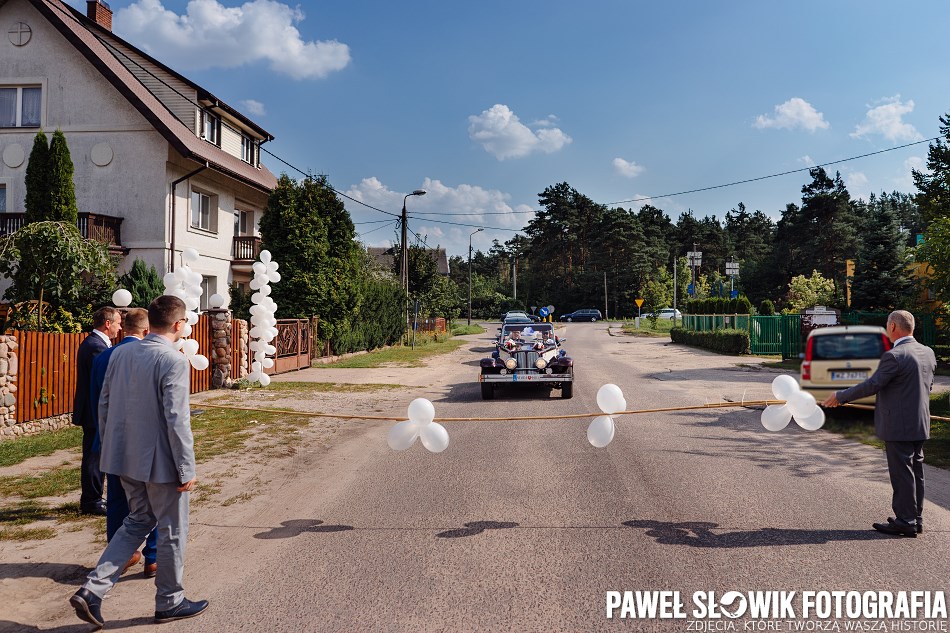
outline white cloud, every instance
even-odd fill
[[[821,129],[828,129],[831,125],[824,119],[823,114],[819,112],[808,102],[798,97],[794,97],[785,102],[774,107],[775,116],[759,115],[754,122],[754,127],[761,129],[773,128],[782,129],[794,129],[799,128],[811,132]]]
[[[240,104],[247,112],[249,114],[253,116],[264,116],[266,113],[265,105],[261,102],[253,99],[240,100]]]
[[[622,158],[618,157],[613,159],[612,163],[614,168],[617,173],[628,178],[634,178],[643,172],[645,168],[635,162],[628,161]]]
[[[534,131],[523,123],[519,119],[506,105],[498,104],[478,115],[469,116],[469,135],[472,140],[482,145],[485,150],[500,160],[524,157],[535,152],[554,153],[572,142],[572,138],[553,125],[557,120],[550,115],[543,125],[535,125],[538,129]]]
[[[305,19],[301,9],[272,0],[252,0],[237,7],[227,7],[214,0],[190,0],[183,16],[163,7],[161,0],[140,0],[117,11],[114,20],[115,31],[176,69],[233,68],[261,61],[269,61],[271,70],[299,79],[321,78],[348,65],[350,59],[349,46],[335,40],[323,41],[304,41],[295,24]]]
[[[905,103],[900,100],[900,94],[882,100],[875,106],[869,104],[864,121],[857,125],[851,136],[855,138],[864,138],[873,134],[879,134],[891,142],[922,140],[923,137],[912,124],[903,121],[903,116],[910,113],[914,110],[915,104],[913,100],[909,100]]]
[[[808,167],[812,167],[816,164],[812,158],[808,155],[804,155],[797,160],[802,163]]]
[[[533,217],[530,213],[515,213],[533,210],[529,205],[510,205],[511,195],[495,189],[485,189],[476,185],[464,184],[452,187],[436,179],[426,178],[421,187],[428,195],[410,198],[407,204],[410,230],[424,236],[429,247],[440,246],[447,249],[450,255],[467,255],[469,235],[479,226],[486,225],[519,230]],[[405,193],[391,189],[375,177],[368,177],[344,192],[349,196],[383,210],[400,211]],[[504,242],[514,236],[513,232],[487,229],[474,238],[475,250],[486,250],[494,239]],[[343,199],[355,222],[384,219],[379,214],[349,200]],[[383,229],[369,236],[366,241],[374,245],[392,244],[393,229]],[[432,220],[441,220],[473,226],[460,226],[436,223]],[[356,229],[371,230],[377,225],[360,225]]]
[[[915,191],[916,186],[913,180],[912,174],[912,170],[916,170],[923,173],[930,173],[925,158],[918,156],[913,156],[906,159],[903,163],[902,168],[898,177],[894,178],[894,182],[898,191],[911,192]]]
[[[853,199],[862,199],[867,200],[871,193],[870,181],[864,172],[854,172],[847,173],[844,180],[849,193]]]

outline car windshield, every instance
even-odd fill
[[[517,338],[526,342],[538,341],[542,341],[550,337],[553,332],[553,327],[549,324],[519,325],[515,326],[507,325],[502,329],[502,341],[506,338]]]
[[[877,333],[863,333],[859,334],[826,335],[813,337],[811,360],[879,359],[885,351],[883,336]]]

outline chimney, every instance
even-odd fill
[[[113,14],[111,9],[105,0],[87,0],[87,17],[95,22],[102,27],[111,32],[112,28],[112,18]]]

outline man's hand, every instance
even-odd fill
[[[826,408],[832,408],[840,406],[841,403],[837,400],[836,396],[833,392],[826,400],[822,402],[822,406]]]
[[[180,486],[177,489],[178,492],[184,492],[191,491],[195,485],[197,481],[197,476],[191,480]]]

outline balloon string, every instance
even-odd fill
[[[606,415],[614,416],[641,414],[645,413],[668,412],[723,408],[765,406],[786,404],[784,400],[756,400],[752,401],[708,403],[700,405],[632,410],[628,410],[609,414],[599,411],[591,413],[571,414],[555,416],[478,417],[435,417],[434,422],[450,422],[473,421],[479,422],[502,421],[527,421],[588,418]],[[343,419],[393,421],[407,421],[407,417],[380,416],[333,413],[310,412],[295,410],[250,408],[200,403],[196,408],[210,408],[265,413],[285,414],[299,416]],[[868,410],[874,410],[874,405],[846,404],[844,406]],[[932,416],[932,420],[950,421],[950,417]]]

